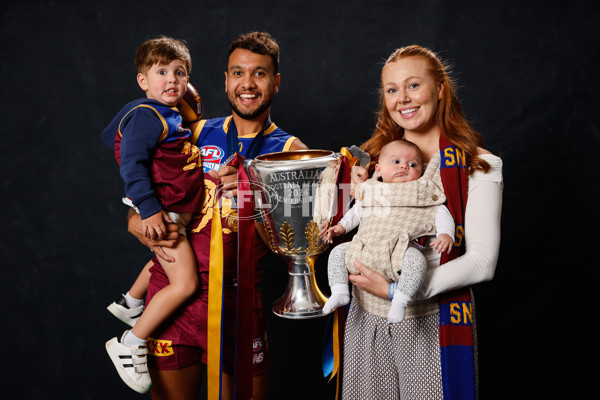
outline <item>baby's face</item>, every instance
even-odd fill
[[[379,162],[376,166],[376,174],[381,177],[383,182],[388,183],[399,183],[412,181],[418,179],[422,173],[422,163],[416,150],[406,144],[400,143],[389,143],[383,150],[379,158]]]

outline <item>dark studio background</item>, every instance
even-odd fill
[[[542,398],[591,398],[600,369],[597,362],[596,244],[598,148],[600,140],[598,65],[600,46],[597,25],[600,15],[596,2],[522,1],[518,2],[420,1],[389,0],[305,1],[86,2],[26,1],[6,3],[0,12],[1,174],[3,225],[0,241],[2,291],[0,397],[8,399],[149,399],[128,389],[119,379],[103,348],[106,341],[126,328],[104,309],[117,295],[127,289],[151,253],[126,232],[126,208],[120,204],[122,185],[112,153],[100,140],[100,132],[124,103],[142,95],[136,83],[132,55],[143,40],[163,34],[187,40],[193,59],[192,83],[199,89],[205,104],[205,118],[229,114],[223,75],[227,45],[240,33],[267,29],[281,45],[281,87],[273,102],[272,117],[279,126],[301,138],[309,147],[335,150],[364,141],[372,133],[378,102],[377,90],[382,62],[397,47],[415,43],[431,47],[453,64],[465,112],[492,152],[503,157],[505,180],[501,253],[494,281],[476,286],[480,356],[480,399]],[[272,399],[334,399],[335,387],[320,375],[320,350],[325,320],[290,321],[269,314]],[[285,290],[286,272],[274,255],[265,271],[264,300],[268,307]],[[327,290],[324,256],[317,267],[322,288]]]

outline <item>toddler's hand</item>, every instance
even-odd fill
[[[166,227],[165,222],[171,223],[172,222],[168,215],[164,210],[160,210],[160,211],[147,218],[142,220],[142,227],[144,236],[150,239],[155,240],[161,240],[167,235],[167,231]]]
[[[450,253],[454,242],[452,238],[447,234],[446,234],[441,233],[436,239],[432,244],[431,242],[431,247],[439,253],[444,252]]]

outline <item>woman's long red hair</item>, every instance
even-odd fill
[[[462,107],[454,89],[455,85],[449,74],[449,69],[432,50],[416,45],[412,45],[398,49],[391,54],[384,66],[402,59],[410,57],[420,57],[427,61],[428,72],[433,78],[435,82],[440,82],[443,86],[442,97],[438,105],[438,110],[436,115],[437,123],[441,133],[445,135],[450,142],[468,155],[467,164],[471,171],[480,170],[488,172],[490,165],[478,156],[478,147],[484,148],[484,143],[481,135],[472,128],[466,120],[462,113]],[[375,129],[370,139],[362,144],[361,148],[373,157],[378,155],[383,146],[393,140],[403,138],[403,130],[392,118],[385,105],[383,89],[381,90],[380,99],[380,109]]]

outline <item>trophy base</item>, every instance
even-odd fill
[[[327,315],[320,310],[312,312],[301,312],[297,313],[278,310],[273,307],[273,313],[278,316],[283,318],[292,319],[308,319],[321,317]]]
[[[288,286],[283,296],[273,304],[273,313],[280,317],[291,319],[308,319],[321,317],[328,314],[323,313],[322,309],[327,299],[320,291],[316,285],[314,273],[310,272],[311,273],[289,274]]]

